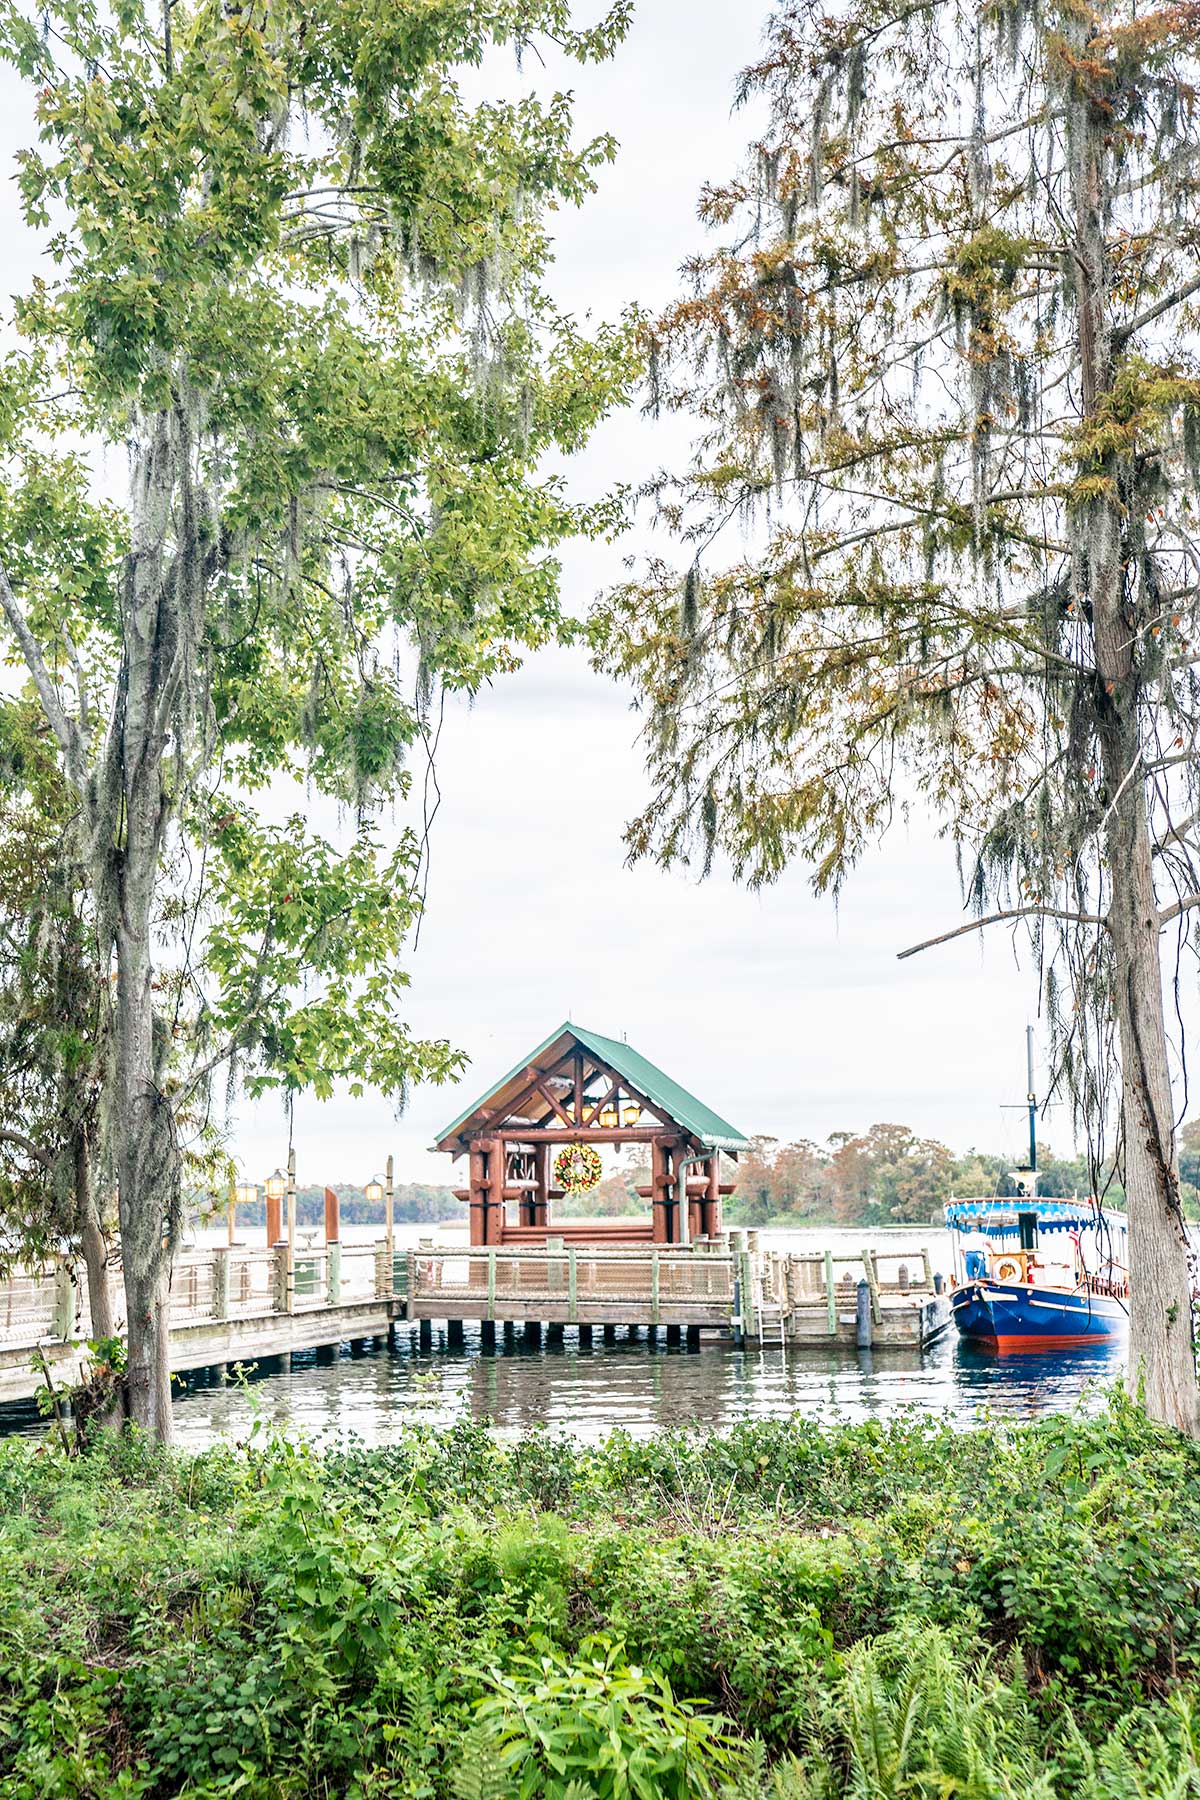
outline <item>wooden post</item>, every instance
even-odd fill
[[[326,1297],[328,1305],[334,1307],[340,1304],[341,1269],[341,1248],[339,1240],[327,1244],[326,1269]]]
[[[282,1215],[282,1196],[272,1194],[268,1192],[266,1196],[266,1234],[268,1248],[274,1249],[283,1238]]]
[[[833,1250],[826,1248],[824,1255],[824,1271],[827,1311],[827,1324],[830,1337],[836,1341],[838,1334],[838,1321],[837,1300],[834,1276]]]
[[[529,1207],[529,1223],[545,1227],[549,1226],[549,1175],[550,1145],[544,1141],[533,1145],[535,1187]]]
[[[702,1234],[709,1238],[717,1238],[721,1232],[720,1153],[714,1150],[708,1165],[708,1190],[703,1209]]]
[[[861,1278],[857,1284],[856,1297],[856,1343],[858,1348],[872,1348],[872,1338],[873,1295],[870,1280]]]
[[[236,1218],[236,1209],[235,1188],[231,1183],[228,1210],[227,1243],[230,1248],[234,1247],[235,1240]]]
[[[387,1284],[386,1291],[390,1296],[394,1288],[394,1158],[390,1153],[386,1160],[385,1181],[385,1235],[387,1270]]]
[[[707,1204],[707,1193],[703,1196],[689,1197],[687,1190],[689,1181],[690,1170],[685,1168],[678,1183],[681,1201],[681,1216],[686,1218],[687,1226],[686,1242],[693,1243],[696,1239],[707,1235],[705,1227],[705,1215]],[[705,1173],[706,1165],[690,1165],[699,1173]]]
[[[671,1242],[671,1233],[669,1203],[669,1177],[666,1151],[662,1142],[656,1139],[652,1144],[652,1238],[657,1245]]]
[[[486,1140],[473,1140],[469,1150],[469,1241],[471,1245],[483,1245],[486,1241]]]
[[[502,1243],[504,1224],[504,1193],[507,1171],[507,1146],[503,1139],[498,1137],[492,1140],[488,1161],[489,1193],[485,1214],[485,1244],[496,1245]]]
[[[871,1305],[871,1316],[875,1323],[881,1322],[882,1314],[879,1296],[878,1277],[874,1253],[868,1248],[863,1248],[863,1259],[869,1290]]]
[[[324,1213],[325,1239],[327,1247],[340,1241],[340,1208],[339,1197],[335,1190],[328,1186],[324,1187]]]
[[[291,1314],[295,1309],[295,1260],[296,1214],[295,1157],[294,1147],[289,1147],[286,1190],[287,1212],[286,1311]]]
[[[746,1334],[746,1316],[748,1300],[743,1281],[743,1272],[745,1233],[741,1231],[733,1231],[730,1235],[730,1248],[732,1260],[733,1284],[731,1322],[735,1347],[742,1348]]]
[[[229,1314],[229,1247],[221,1247],[214,1252],[212,1271],[212,1317],[217,1320],[226,1320]]]
[[[272,1252],[274,1263],[272,1289],[272,1304],[274,1312],[283,1313],[287,1311],[288,1285],[288,1252],[286,1242],[279,1242],[274,1247]]]

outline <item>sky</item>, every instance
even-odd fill
[[[1000,926],[899,964],[896,952],[962,920],[954,853],[926,820],[899,827],[863,860],[838,904],[812,896],[801,865],[766,893],[749,894],[719,873],[707,880],[625,864],[622,827],[643,805],[646,788],[629,694],[589,670],[583,655],[554,648],[448,716],[437,767],[444,800],[436,822],[427,915],[411,968],[409,1022],[417,1033],[447,1038],[472,1059],[460,1086],[415,1090],[402,1117],[381,1097],[297,1102],[293,1127],[301,1182],[365,1182],[394,1154],[398,1180],[447,1181],[451,1164],[428,1149],[439,1129],[566,1019],[629,1041],[747,1134],[792,1139],[898,1121],[961,1150],[974,1145],[1021,1153],[1025,1022],[1037,1023],[1037,981],[1026,950]],[[640,0],[631,35],[613,62],[596,70],[504,60],[482,78],[506,89],[572,87],[580,137],[612,130],[622,149],[583,211],[557,217],[554,296],[576,316],[614,317],[633,299],[652,309],[676,292],[679,264],[704,241],[693,210],[701,184],[735,170],[750,129],[729,107],[735,74],[757,51],[765,9],[759,0]],[[652,423],[635,408],[609,419],[565,472],[573,493],[593,496],[683,459],[687,438],[677,421]],[[570,545],[563,558],[563,602],[576,613],[654,542],[644,521],[617,545]],[[247,1179],[258,1181],[286,1156],[287,1122],[279,1100],[239,1105],[231,1131]],[[38,247],[23,228],[10,181],[0,182],[0,297],[19,292],[37,264]],[[32,134],[26,95],[8,71],[0,71],[0,172]],[[581,819],[525,803],[535,769],[552,797],[570,766],[586,800]],[[1065,1152],[1073,1135],[1064,1110],[1049,1115],[1043,1135]],[[336,835],[333,814],[314,822]]]

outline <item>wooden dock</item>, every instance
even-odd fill
[[[531,1246],[460,1247],[428,1240],[402,1252],[388,1244],[252,1247],[240,1245],[182,1252],[172,1286],[171,1364],[174,1371],[251,1362],[341,1343],[384,1338],[400,1320],[416,1323],[422,1342],[430,1342],[434,1321],[446,1321],[448,1343],[460,1342],[465,1321],[479,1322],[485,1350],[495,1342],[495,1326],[520,1322],[530,1340],[574,1326],[588,1339],[594,1328],[643,1327],[698,1347],[702,1335],[762,1348],[847,1347],[921,1348],[948,1327],[950,1310],[921,1251],[786,1254],[759,1246],[756,1233],[732,1232],[728,1237],[684,1246],[582,1246],[553,1239]],[[72,1382],[86,1357],[87,1297],[83,1270],[66,1262],[13,1275],[0,1289],[0,1402],[28,1399],[44,1381],[35,1362],[44,1356],[58,1380]],[[124,1320],[119,1270],[110,1270],[115,1316]]]
[[[920,1251],[788,1254],[759,1248],[757,1233],[733,1232],[728,1238],[681,1247],[587,1247],[550,1239],[540,1248],[419,1246],[407,1253],[407,1318],[419,1321],[523,1322],[558,1327],[635,1326],[714,1331],[751,1345],[898,1347],[919,1348],[933,1341],[950,1324],[949,1300],[938,1291],[927,1257]]]
[[[296,1351],[386,1336],[395,1320],[404,1316],[405,1257],[395,1258],[389,1275],[387,1242],[377,1244],[297,1246],[290,1261],[286,1242],[271,1248],[240,1245],[182,1252],[177,1260],[172,1287],[170,1349],[173,1372],[281,1357]],[[16,1273],[0,1287],[0,1403],[30,1398],[45,1381],[34,1360],[40,1351],[57,1381],[72,1383],[86,1360],[89,1312],[84,1270],[63,1260],[52,1266]],[[108,1273],[115,1318],[123,1331],[125,1307],[119,1267]]]

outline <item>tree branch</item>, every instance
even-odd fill
[[[1034,917],[1046,917],[1079,924],[1107,927],[1107,917],[1073,912],[1069,910],[1046,906],[1031,906],[1001,910],[914,945],[897,954],[897,960],[903,960],[925,950],[995,923]],[[1200,905],[1200,895],[1195,898]]]
[[[4,566],[0,563],[0,606],[13,632],[34,682],[43,711],[64,756],[69,778],[82,798],[85,790],[86,774],[83,741],[78,725],[66,712],[58,689],[50,673],[41,649],[13,593]]]
[[[1122,327],[1117,328],[1113,334],[1118,346],[1123,346],[1132,336],[1200,290],[1200,276],[1167,294],[1162,299]]]
[[[9,1143],[22,1150],[44,1169],[50,1169],[54,1159],[51,1154],[41,1149],[23,1133],[8,1128],[0,1127],[0,1143]]]
[[[1184,913],[1200,907],[1200,893],[1193,893],[1163,909],[1158,915],[1159,928]]]

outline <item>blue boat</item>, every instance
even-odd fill
[[[952,1318],[963,1338],[997,1351],[1060,1349],[1104,1343],[1124,1333],[1128,1321],[1127,1227],[1124,1215],[1104,1210],[1094,1201],[1041,1199],[1033,1195],[1014,1198],[949,1202],[944,1210],[954,1249],[954,1273],[950,1297]]]

